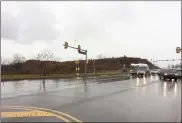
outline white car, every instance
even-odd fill
[[[155,75],[159,74],[159,70],[155,69],[153,71],[152,69],[150,73],[151,75]]]

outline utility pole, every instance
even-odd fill
[[[85,52],[86,59],[85,57],[85,78],[87,74],[87,61],[88,63],[87,58],[87,49]]]
[[[94,74],[95,76],[95,60],[93,60],[93,64]]]
[[[79,69],[80,71],[79,65],[79,61],[75,61],[76,67],[76,75],[78,78],[79,74]]]

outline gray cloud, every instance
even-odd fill
[[[19,24],[16,18],[10,13],[9,13],[2,11],[1,16],[1,38],[4,38],[16,40],[18,37]]]
[[[4,29],[3,33],[4,37],[12,37],[17,41],[9,41],[6,39],[2,39],[3,46],[2,51],[5,55],[10,55],[16,52],[19,53],[24,53],[24,55],[29,55],[38,52],[43,48],[53,50],[56,56],[60,56],[65,60],[72,60],[77,57],[78,58],[85,57],[70,49],[65,50],[62,45],[66,40],[72,46],[75,39],[82,48],[88,49],[88,57],[95,57],[99,54],[103,54],[108,57],[125,55],[129,56],[140,57],[151,59],[167,59],[178,58],[181,56],[175,53],[175,47],[181,45],[181,6],[180,1],[176,2],[133,2],[117,1],[90,2],[86,1],[66,2],[55,1],[51,2],[34,2],[26,2],[26,4],[20,4],[23,2],[14,2],[10,10],[9,7],[11,2],[6,2],[8,7],[8,11],[14,12],[13,8],[16,4],[19,11],[16,18],[10,15],[4,14],[2,18],[4,20],[9,20],[6,25],[2,25]],[[36,40],[32,45],[21,45],[23,43],[29,43]],[[46,44],[50,42],[55,39],[54,43]],[[59,28],[59,32],[55,30]],[[34,47],[34,51],[32,51],[32,47]],[[16,42],[21,43],[21,44],[17,44]]]
[[[46,8],[42,7],[40,3],[34,4],[36,3],[31,3],[27,2],[29,3],[24,3],[18,4],[19,6],[19,13],[15,16],[17,17],[13,17],[8,13],[3,12],[5,13],[2,16],[3,20],[2,27],[3,27],[1,31],[2,31],[2,38],[8,38],[14,40],[16,40],[17,43],[21,43],[25,44],[27,43],[31,43],[37,40],[41,40],[45,41],[50,42],[53,40],[55,40],[59,37],[59,33],[55,28],[56,21],[53,13],[52,13]]]
[[[67,16],[62,16],[60,20],[63,27],[61,34],[65,34],[60,36],[63,37],[61,38],[67,39],[71,38],[73,40],[75,39],[81,41],[79,42],[84,42],[88,39],[101,42],[105,40],[106,35],[108,35],[107,31],[109,26],[111,26],[115,23],[124,21],[131,21],[132,15],[133,10],[131,9],[131,5],[127,4],[123,4],[116,5],[116,3],[109,3],[111,2],[103,3],[105,2],[94,4],[96,3],[83,2],[85,3],[79,3],[79,5],[75,5],[75,3],[70,3],[69,6],[67,4],[67,9],[65,6],[65,12],[66,13],[62,14]],[[72,6],[72,4],[74,5],[76,6]],[[121,27],[119,24],[118,27],[120,26]],[[66,22],[68,23],[63,23]]]

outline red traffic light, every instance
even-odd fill
[[[82,50],[81,49],[81,46],[79,44],[78,46],[78,51]]]

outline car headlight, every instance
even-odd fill
[[[176,73],[175,75],[177,76],[179,74]]]
[[[166,75],[168,74],[163,74]]]

